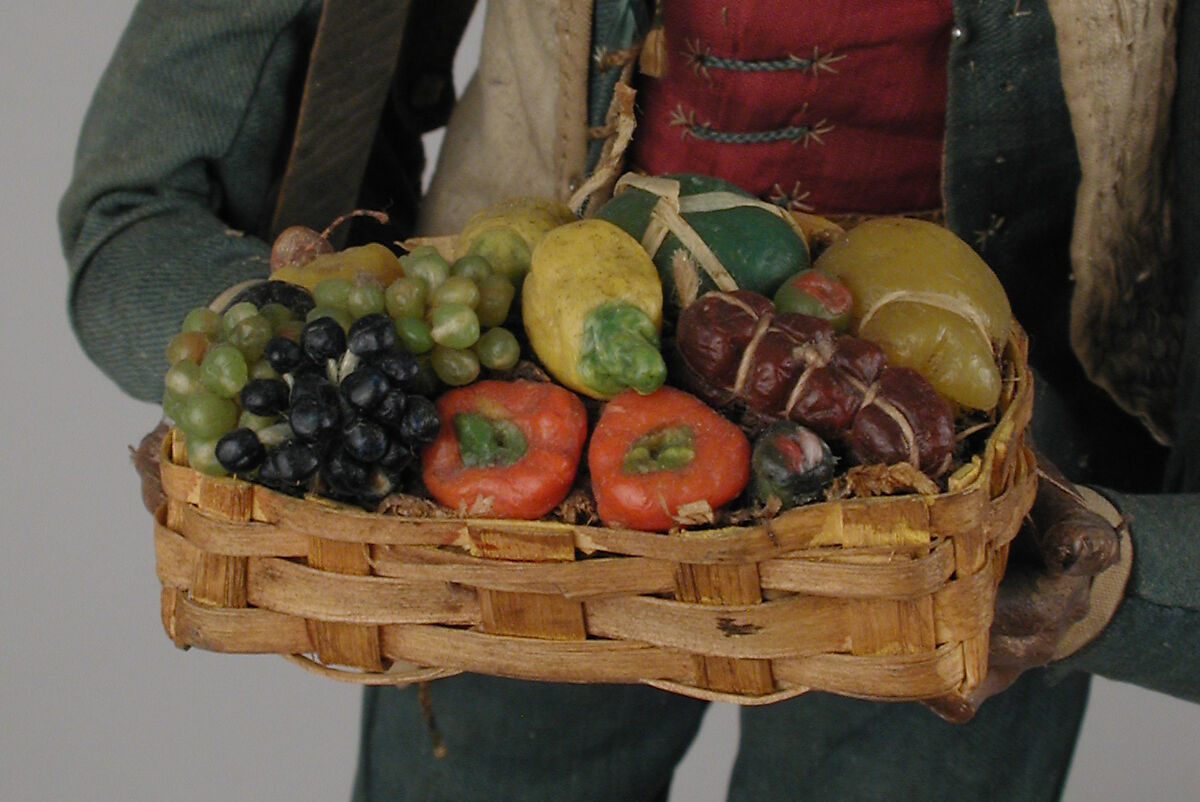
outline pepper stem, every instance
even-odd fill
[[[626,301],[615,300],[602,303],[588,313],[584,321],[584,328],[578,367],[580,376],[587,385],[606,395],[613,395],[630,386],[641,394],[648,394],[658,389],[666,381],[667,369],[660,351],[657,327],[643,310]]]
[[[456,413],[452,419],[462,461],[466,467],[477,467],[512,466],[527,453],[528,445],[523,432],[513,422],[503,419],[493,420],[477,413]]]
[[[694,434],[690,426],[678,425],[655,429],[641,436],[630,445],[623,458],[622,469],[625,473],[641,475],[659,471],[670,471],[682,469],[690,464],[695,458]]]

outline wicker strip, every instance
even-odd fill
[[[309,538],[303,534],[289,532],[284,528],[254,521],[234,522],[211,516],[195,506],[179,504],[177,508],[176,530],[200,551],[229,556],[266,556],[303,557],[308,554]]]
[[[192,646],[211,651],[233,653],[272,653],[285,654],[313,651],[313,644],[303,619],[264,609],[229,609],[202,605],[188,599],[186,595],[177,589],[167,588],[163,591],[164,618],[171,622],[168,632],[179,646]]]
[[[289,561],[276,559],[257,559],[252,561],[248,578],[248,601],[256,606],[314,620],[377,625],[391,623],[424,623],[439,622],[451,625],[480,623],[480,609],[475,594],[465,589],[438,582],[420,583],[370,576],[338,576],[336,582],[330,582],[328,572]]]
[[[844,695],[881,700],[914,699],[932,698],[957,689],[964,673],[961,649],[955,645],[946,645],[934,651],[910,655],[870,655],[822,654],[805,658],[776,660],[774,664],[777,679],[783,684],[805,685]]]
[[[586,603],[589,631],[599,637],[621,640],[632,640],[683,649],[694,653],[730,657],[767,659],[788,656],[847,651],[851,646],[848,629],[848,600],[797,595],[752,605],[734,606],[691,604],[652,597],[631,597],[593,601]]]
[[[460,670],[518,678],[568,682],[601,682],[636,683],[648,678],[663,678],[694,684],[696,679],[692,656],[686,652],[631,642],[592,640],[563,641],[492,635],[475,630],[428,626],[391,626],[381,629],[385,655],[401,656],[418,663],[439,664]]]
[[[608,596],[659,594],[672,591],[675,567],[671,562],[636,557],[620,558],[597,558],[583,561],[558,563],[533,563],[482,559],[446,551],[389,546],[376,549],[372,562],[375,574],[412,581],[437,581],[492,590],[562,595],[569,599],[601,598]]]
[[[955,568],[953,546],[950,541],[942,541],[926,554],[905,562],[895,549],[883,554],[884,563],[843,562],[844,557],[827,551],[815,550],[819,557],[789,555],[780,559],[766,560],[759,564],[760,579],[764,588],[779,591],[848,598],[913,598],[932,593],[949,579]]]

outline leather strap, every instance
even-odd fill
[[[272,238],[288,226],[300,224],[319,230],[354,208],[380,118],[396,68],[412,0],[325,0],[311,55],[293,144],[282,181],[271,228]],[[344,226],[335,231],[334,236],[347,230]]]

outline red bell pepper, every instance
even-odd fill
[[[564,499],[573,484],[587,434],[587,415],[581,400],[573,393],[555,384],[522,380],[510,381],[486,380],[449,391],[435,402],[443,424],[437,437],[422,453],[422,467],[425,486],[438,502],[463,514],[486,517],[536,519],[548,513]]]
[[[666,531],[677,525],[681,506],[704,501],[714,510],[738,497],[749,479],[750,445],[742,430],[696,397],[666,385],[651,394],[641,395],[631,390],[621,392],[606,405],[595,428],[589,448],[588,464],[599,516],[605,525],[652,531]]]

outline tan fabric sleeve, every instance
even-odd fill
[[[560,3],[555,0],[509,0],[487,3],[479,66],[460,98],[447,127],[432,182],[424,200],[418,223],[419,235],[448,235],[459,230],[469,215],[496,200],[519,195],[556,196],[556,136],[558,132]]]

